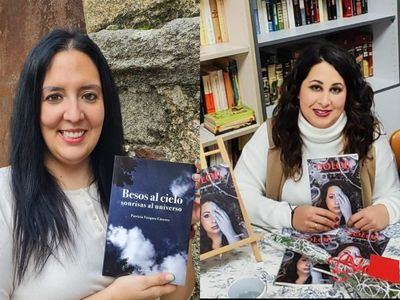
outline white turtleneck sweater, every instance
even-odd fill
[[[311,204],[310,186],[308,176],[303,175],[299,181],[295,182],[291,179],[285,181],[282,192],[282,202],[265,197],[265,190],[267,163],[267,155],[269,146],[266,123],[264,122],[243,149],[241,156],[235,168],[235,173],[244,205],[252,223],[271,226],[275,228],[291,228],[291,211],[289,203],[293,206],[305,204]],[[374,188],[372,198],[373,205],[384,204],[388,210],[390,225],[400,220],[400,184],[394,157],[386,136],[382,135],[374,143],[376,154],[376,168]],[[314,127],[299,113],[298,123],[303,144],[303,174],[307,174],[306,159],[311,158],[317,158],[341,154],[342,146],[342,133],[347,121],[346,115],[342,114],[335,124],[328,128],[324,129]]]

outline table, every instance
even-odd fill
[[[241,277],[248,276],[256,276],[263,280],[267,286],[267,298],[354,298],[356,295],[351,295],[343,288],[329,285],[317,286],[303,286],[299,287],[279,286],[273,284],[282,260],[285,248],[277,245],[269,241],[267,236],[264,231],[256,227],[252,227],[256,234],[262,234],[264,238],[258,242],[259,248],[262,254],[263,262],[256,262],[249,245],[233,250],[222,255],[207,259],[200,262],[200,296],[202,299],[211,298],[227,298],[227,290],[231,283]],[[400,259],[400,222],[386,228],[382,233],[391,238],[385,250],[383,256]]]

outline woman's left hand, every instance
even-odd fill
[[[196,174],[193,174],[192,178],[195,184],[195,199],[193,203],[192,216],[192,220],[191,224],[193,224],[199,221],[200,219],[200,175],[199,173],[194,173]],[[195,165],[197,169],[197,172],[201,171],[200,170],[200,166],[199,163],[196,163]]]
[[[369,206],[352,215],[349,220],[347,224],[350,227],[354,227],[362,231],[379,231],[385,229],[389,224],[389,215],[385,205],[381,204]]]

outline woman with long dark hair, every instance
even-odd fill
[[[379,122],[371,110],[373,103],[373,91],[361,74],[360,69],[355,60],[346,50],[329,43],[316,43],[306,48],[295,63],[293,69],[283,83],[282,94],[270,120],[261,125],[243,150],[235,170],[240,191],[249,214],[253,222],[278,228],[291,227],[302,232],[318,232],[327,231],[338,227],[340,219],[331,211],[311,205],[311,196],[306,164],[306,158],[317,158],[354,153],[358,154],[361,168],[361,177],[363,209],[352,215],[346,225],[365,231],[378,231],[400,220],[400,185],[393,154],[386,137],[381,131]]]
[[[187,299],[193,287],[193,275],[188,277],[187,286],[179,288],[168,283],[173,279],[173,274],[164,273],[150,276],[124,276],[117,279],[101,275],[104,249],[114,156],[123,154],[123,132],[119,98],[109,67],[100,50],[86,35],[62,30],[54,30],[41,40],[27,57],[16,89],[11,124],[10,166],[0,169],[0,277],[0,299],[80,299],[86,297],[90,299],[149,299],[169,294],[174,299]]]

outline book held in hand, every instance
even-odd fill
[[[311,200],[313,205],[327,209],[336,214],[340,220],[340,225],[345,225],[352,214],[356,213],[363,207],[361,191],[359,158],[357,154],[348,154],[346,155],[341,155],[321,158],[307,159],[308,172],[311,192]]]
[[[188,254],[189,236],[194,196],[194,183],[191,176],[196,171],[194,165],[190,164],[151,160],[119,156],[115,156],[109,212],[105,252],[103,268],[103,275],[110,276],[118,276],[131,274],[140,275],[148,275],[161,272],[169,272],[174,274],[175,278],[172,284],[185,285]]]

